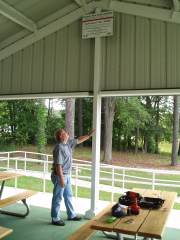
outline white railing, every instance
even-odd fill
[[[110,192],[111,196],[111,201],[115,200],[113,195],[121,193],[132,187],[138,187],[142,186],[144,188],[149,186],[153,189],[161,188],[164,187],[177,190],[177,188],[180,193],[180,171],[159,170],[151,169],[145,169],[122,167],[109,165],[105,164],[100,164],[100,191]],[[10,152],[0,152],[0,169],[21,172],[25,175],[43,179],[42,191],[46,193],[46,181],[50,179],[51,168],[52,162],[52,155],[42,154],[34,152],[16,151]],[[91,188],[91,162],[85,161],[83,160],[73,159],[72,182],[75,188],[75,197],[78,197],[78,188]],[[179,177],[179,180],[173,180],[167,179],[167,175]],[[16,188],[18,183],[16,178],[15,183]],[[162,176],[166,176],[166,178],[162,178]]]

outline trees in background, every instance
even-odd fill
[[[172,112],[171,97],[161,96],[147,96],[141,98],[142,104],[143,105],[145,110],[149,115],[150,119],[147,121],[143,130],[144,140],[143,146],[144,152],[160,153],[159,152],[159,144],[162,140],[169,141],[171,139],[166,137],[168,136],[167,132],[172,132],[172,121],[171,117],[169,120],[169,118],[172,114]]]
[[[65,100],[61,99],[55,99],[57,100],[49,99],[48,100],[48,107],[47,112],[48,110],[46,126],[46,131],[47,143],[52,144],[56,143],[55,142],[54,134],[57,129],[61,128],[65,128]],[[53,108],[53,104],[55,104],[60,107],[59,108],[58,110],[55,110],[54,106]]]
[[[103,148],[104,155],[103,160],[104,162],[110,164],[112,160],[112,141],[113,125],[115,109],[116,98],[114,97],[108,97],[104,99],[104,134],[104,138],[103,143],[104,141]]]
[[[10,145],[8,144],[22,145],[26,144],[30,142],[33,143],[35,142],[36,124],[36,107],[35,100],[25,100],[27,101],[21,100],[11,100],[7,101],[0,101],[0,145]]]
[[[113,133],[113,143],[114,147],[118,150],[129,151],[133,151],[137,153],[139,149],[144,150],[143,146],[144,144],[144,137],[146,125],[151,122],[150,121],[150,117],[151,118],[148,112],[145,108],[143,104],[142,99],[137,97],[121,97],[116,100],[116,107],[114,124]]]
[[[154,153],[159,153],[159,143],[163,141],[173,142],[172,141],[173,111],[172,97],[158,96],[148,96],[144,97],[129,97],[107,98],[103,98],[102,117],[102,138],[104,154],[104,159],[106,162],[111,161],[111,149],[127,151],[131,151],[135,153],[139,151]],[[22,145],[38,143],[39,147],[39,151],[44,151],[43,146],[47,143],[54,144],[54,133],[56,129],[67,127],[71,135],[75,130],[75,136],[79,136],[89,132],[92,127],[92,114],[93,98],[84,98],[75,100],[69,99],[65,100],[59,99],[57,101],[62,108],[56,111],[52,105],[54,101],[50,100],[46,106],[44,100],[22,100],[0,101],[0,145]],[[83,144],[87,146],[92,143],[88,141]],[[177,138],[179,136],[177,128],[176,129]],[[74,105],[75,107],[75,118],[74,115]]]
[[[88,133],[92,128],[92,121],[93,103],[92,98],[78,98],[80,99],[76,99],[75,106],[75,136],[77,136],[77,137]],[[90,146],[91,142],[92,141],[86,141],[80,146]]]
[[[65,126],[67,130],[68,131],[71,138],[74,138],[74,128],[75,112],[75,99],[73,98],[67,98],[66,101],[66,107],[65,122]]]
[[[46,131],[47,115],[47,110],[45,106],[45,101],[44,99],[40,99],[36,101],[37,106],[36,104],[37,125],[36,136],[37,149],[39,153],[44,153],[45,151],[45,147],[47,143]]]
[[[171,165],[173,166],[177,165],[177,159],[178,153],[179,141],[178,143],[179,137],[179,116],[180,100],[180,96],[174,96],[174,100],[173,117],[173,135],[172,146],[172,150]]]
[[[0,101],[0,145],[2,150],[6,148],[11,149],[11,146],[16,145],[23,146],[29,144],[36,144],[37,148],[39,152],[43,152],[45,147],[46,143],[54,143],[54,133],[56,129],[60,128],[64,128],[65,124],[64,118],[66,113],[63,111],[54,111],[50,106],[48,107],[45,106],[45,99],[37,99],[35,100],[18,100],[4,101]],[[62,105],[65,103],[61,100]]]

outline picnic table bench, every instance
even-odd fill
[[[29,213],[29,207],[26,201],[26,199],[35,194],[37,193],[34,191],[28,190],[23,192],[22,192],[12,196],[2,199],[0,199],[0,213],[14,216],[21,217],[26,217]],[[1,209],[1,208],[17,203],[18,201],[22,201],[26,208],[26,212],[25,213],[21,213],[9,212]]]
[[[1,239],[10,234],[14,231],[13,230],[9,228],[7,228],[0,226],[0,239]]]
[[[87,223],[83,225],[67,239],[70,240],[88,240],[96,231],[95,229],[91,228],[92,222],[96,219],[98,219],[102,217],[105,213],[110,211],[112,206],[112,204],[110,204],[105,208],[91,220],[87,221]]]
[[[28,190],[11,196],[6,198],[2,199],[2,196],[4,188],[5,183],[7,180],[14,179],[14,178],[22,176],[21,174],[10,172],[0,172],[0,181],[2,182],[0,190],[0,213],[5,214],[6,214],[19,217],[26,217],[29,213],[29,207],[27,204],[26,199],[35,194],[37,193],[34,191]],[[6,211],[1,208],[17,203],[18,201],[22,201],[24,205],[26,208],[26,212],[24,213],[18,213]]]

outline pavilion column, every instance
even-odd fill
[[[93,111],[93,129],[96,129],[94,136],[93,134],[92,145],[92,166],[91,187],[91,208],[85,214],[86,218],[90,219],[95,216],[98,211],[99,193],[99,180],[100,160],[100,146],[101,126],[101,102],[100,89],[101,69],[101,38],[96,36],[95,40],[95,44],[94,65],[94,84]]]

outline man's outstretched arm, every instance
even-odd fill
[[[86,135],[82,136],[81,135],[78,139],[77,145],[78,144],[79,144],[91,138],[93,134],[95,131],[95,129],[94,129],[91,131]]]

